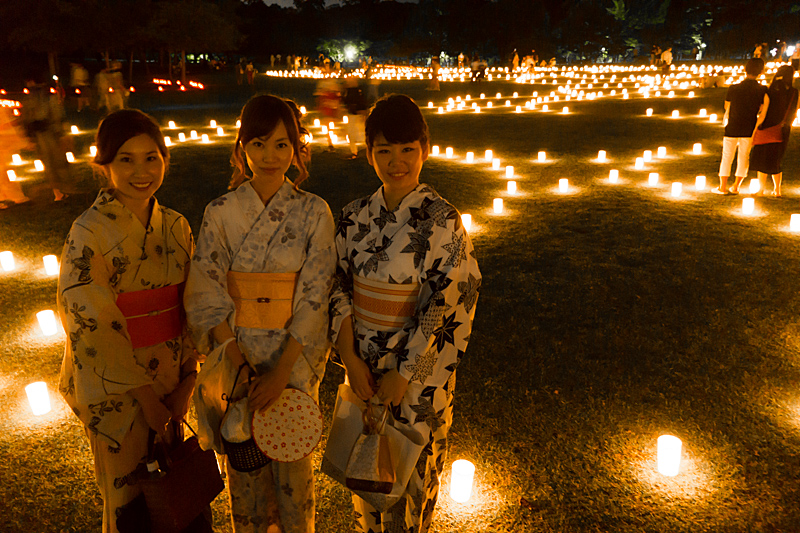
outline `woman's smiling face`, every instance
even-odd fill
[[[283,121],[279,121],[275,129],[270,135],[252,138],[244,147],[247,164],[253,173],[253,181],[271,182],[275,180],[283,180],[285,175],[292,163],[295,155],[294,150],[285,125]]]
[[[148,202],[153,195],[162,185],[166,167],[164,158],[154,140],[148,134],[141,134],[128,140],[120,147],[111,163],[105,167],[116,198],[126,206],[137,205]]]

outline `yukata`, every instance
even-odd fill
[[[141,408],[128,391],[148,384],[162,400],[178,386],[182,362],[194,354],[180,324],[180,312],[178,308],[178,335],[157,344],[133,348],[140,342],[130,334],[133,315],[124,315],[118,306],[120,295],[154,289],[175,290],[175,302],[179,305],[178,287],[185,281],[193,247],[191,230],[185,218],[173,210],[160,206],[154,197],[150,220],[146,229],[135,215],[113,196],[112,191],[103,189],[92,206],[76,219],[72,226],[63,249],[58,287],[58,298],[60,317],[68,339],[62,364],[59,388],[67,403],[84,425],[94,457],[95,473],[104,502],[103,533],[117,532],[116,519],[122,508],[140,494],[137,477],[145,468],[149,428]]]
[[[464,354],[470,334],[481,278],[471,242],[456,209],[426,184],[420,184],[392,211],[387,210],[382,188],[371,196],[351,202],[343,209],[336,235],[338,262],[331,301],[332,327],[335,342],[344,319],[352,314],[358,354],[377,377],[394,369],[410,382],[401,404],[392,408],[395,426],[406,426],[423,435],[427,441],[404,494],[396,504],[383,513],[378,512],[358,496],[353,495],[357,531],[364,533],[390,532],[421,533],[429,531],[438,494],[440,478],[446,457],[447,435],[452,419],[455,370]],[[385,327],[376,324],[391,322],[391,317],[381,317],[382,310],[392,302],[382,301],[369,310],[369,297],[362,309],[357,298],[362,286],[372,286],[376,292],[392,293],[392,287],[412,286],[418,283],[418,295],[409,317],[401,326]]]
[[[328,301],[336,259],[333,241],[334,225],[329,206],[318,196],[296,189],[287,179],[265,206],[249,181],[212,202],[206,207],[185,295],[185,304],[190,330],[200,352],[208,354],[213,347],[212,329],[227,320],[245,357],[259,375],[276,366],[290,335],[305,348],[293,367],[288,386],[308,393],[316,402],[330,347],[328,336]],[[226,462],[234,531],[238,533],[266,531],[268,525],[278,524],[284,533],[313,533],[315,508],[312,457],[288,463],[273,462],[251,473],[237,472]],[[292,304],[292,316],[285,328],[268,329],[237,326],[236,307],[229,293],[228,271],[247,273],[298,273]]]

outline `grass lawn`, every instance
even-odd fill
[[[551,111],[513,114],[504,109],[440,114],[426,110],[434,145],[455,147],[456,158],[430,157],[421,176],[463,212],[473,214],[473,238],[484,280],[469,350],[460,367],[448,462],[462,457],[476,463],[475,495],[469,504],[455,504],[447,494],[449,471],[445,476],[434,527],[437,532],[785,532],[800,531],[800,324],[800,277],[795,277],[800,238],[788,231],[790,213],[798,211],[800,159],[794,137],[784,159],[784,199],[757,198],[755,215],[741,216],[741,198],[694,191],[694,176],[704,174],[715,185],[723,128],[695,116],[701,107],[722,115],[723,88],[699,93],[697,98],[605,100],[550,104]],[[34,313],[54,307],[56,282],[42,273],[41,255],[59,253],[71,221],[92,202],[96,191],[85,157],[93,131],[75,137],[76,193],[64,205],[54,204],[40,175],[22,170],[33,203],[0,212],[0,250],[13,250],[19,269],[0,275],[0,409],[0,531],[97,531],[102,511],[83,429],[54,392],[63,351],[63,337],[48,341],[39,335]],[[207,202],[226,191],[231,134],[214,144],[186,143],[173,148],[171,166],[158,200],[184,214],[196,232]],[[140,90],[131,102],[166,122],[174,119],[184,132],[205,127],[213,117],[228,130],[248,94],[209,85],[205,93],[154,95]],[[347,201],[373,192],[380,184],[364,158],[346,162],[344,144],[331,155],[317,142],[307,188],[327,199],[335,215]],[[554,86],[444,84],[442,93],[427,93],[422,82],[386,82],[381,91],[406,92],[423,104],[443,105],[448,97],[512,92],[549,94]],[[344,488],[318,476],[317,532],[337,533],[350,530],[350,501]],[[664,432],[683,439],[682,473],[672,479],[656,472],[656,438]],[[261,78],[260,88],[294,98],[312,109],[313,81]],[[23,387],[36,379],[47,381],[55,408],[49,415],[32,417]],[[506,195],[504,172],[491,170],[481,157],[487,148],[515,171],[519,195]],[[327,422],[343,372],[330,363],[320,398]],[[634,171],[634,157],[666,145],[668,157]],[[224,494],[214,504],[217,531],[231,532]],[[504,197],[506,210],[501,216],[490,212],[493,198]],[[96,127],[96,115],[72,119],[83,128]],[[669,183],[683,182],[683,196],[671,198]],[[620,183],[612,186],[606,179],[611,168],[620,170]],[[661,174],[658,187],[646,186],[649,171]],[[592,160],[602,148],[612,161],[601,165]],[[558,179],[569,178],[571,191],[558,193]],[[480,163],[464,164],[465,152],[474,151]],[[704,143],[702,155],[689,155],[694,142]],[[548,162],[535,162],[538,150],[547,150]],[[667,118],[674,108],[687,118]]]

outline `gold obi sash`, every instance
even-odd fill
[[[236,326],[249,328],[270,329],[285,329],[292,316],[294,291],[300,273],[257,273],[228,271],[227,276],[228,292],[234,303],[236,310]]]
[[[353,305],[355,317],[369,328],[383,331],[398,331],[411,320],[415,313],[420,287],[420,283],[393,284],[371,280],[358,276],[354,276],[353,281],[354,290],[353,299]]]

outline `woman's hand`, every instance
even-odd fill
[[[142,407],[143,415],[148,426],[164,439],[167,427],[173,415],[155,393],[150,385],[146,385],[127,391]]]
[[[400,404],[404,396],[408,386],[408,380],[401,376],[397,370],[393,369],[381,377],[377,393],[378,397],[385,405],[388,403],[395,406]]]
[[[366,402],[374,395],[377,388],[371,371],[366,363],[353,353],[348,358],[343,355],[342,359],[346,369],[348,380],[352,389],[359,398]]]
[[[288,384],[290,373],[286,372],[279,366],[268,372],[253,379],[249,387],[248,396],[249,400],[248,404],[251,411],[263,411],[267,409],[276,401]]]
[[[171,413],[173,420],[178,421],[184,418],[189,409],[189,405],[196,379],[196,373],[192,373],[185,377],[180,383],[165,399],[163,403],[168,408]]]

